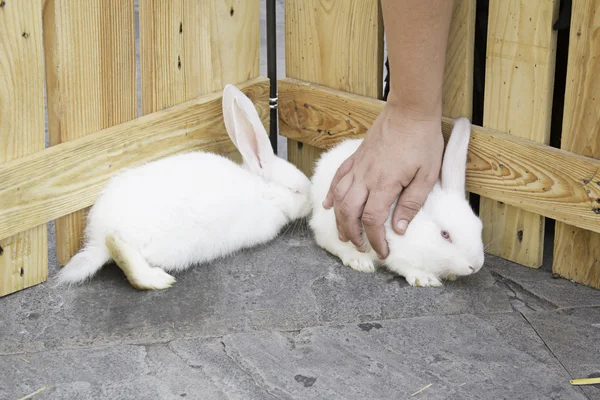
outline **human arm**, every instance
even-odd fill
[[[446,47],[453,6],[453,0],[381,0],[387,40],[391,80],[390,91],[386,105],[367,133],[363,142],[356,152],[341,165],[332,181],[330,189],[323,204],[325,208],[334,208],[340,239],[349,240],[359,248],[364,249],[362,225],[369,242],[381,259],[385,259],[389,252],[385,236],[384,223],[389,215],[392,204],[398,197],[398,204],[393,212],[392,223],[394,230],[399,234],[403,234],[431,191],[439,175],[443,150],[443,138],[441,132],[442,92]]]

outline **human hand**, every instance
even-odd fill
[[[398,199],[392,218],[392,225],[395,232],[402,235],[427,198],[439,176],[444,145],[443,137],[441,133],[441,116],[426,118],[411,112],[407,112],[388,102],[367,133],[358,150],[340,166],[334,177],[323,205],[327,209],[333,207],[340,239],[345,242],[349,240],[361,251],[365,251],[363,227],[369,243],[381,259],[387,258],[389,251],[385,236],[384,224],[389,216],[392,203]]]

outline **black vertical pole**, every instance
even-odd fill
[[[277,154],[278,124],[278,109],[277,86],[277,70],[276,47],[276,0],[267,0],[267,16],[266,20],[267,24],[267,57],[268,77],[270,80],[270,97],[269,101],[270,113],[270,140],[274,153]]]

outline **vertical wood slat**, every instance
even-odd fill
[[[43,44],[42,27],[42,0],[26,1],[4,1],[0,13],[0,163],[24,156],[45,149]],[[0,241],[0,297],[40,283],[46,280],[48,272],[47,225],[43,224],[24,232]]]
[[[561,145],[561,149],[600,159],[600,81],[598,77],[600,73],[600,0],[580,0],[573,2],[572,11],[563,123]],[[553,271],[561,276],[600,289],[600,234],[574,227],[564,223],[557,222],[555,232]],[[600,185],[600,171],[593,177],[582,177],[582,185]],[[590,212],[600,207],[600,199],[591,199]]]
[[[475,36],[476,0],[454,0],[454,5],[445,61],[442,112],[444,116],[451,118],[466,117],[472,119],[474,44]]]
[[[134,0],[47,0],[44,12],[44,42],[46,58],[48,113],[48,126],[51,146],[71,140],[107,127],[133,119],[137,116],[135,54]],[[82,210],[56,220],[56,244],[59,263],[64,264],[77,252],[82,243],[86,211]]]
[[[380,99],[382,95],[383,53],[383,22],[378,0],[356,0],[339,2],[312,0],[287,0],[285,4],[286,60],[286,76],[316,83],[336,89]],[[288,139],[288,159],[302,170],[308,177],[312,175],[313,166],[321,151],[311,146],[300,144],[296,141]]]
[[[484,103],[484,126],[543,143],[549,143],[556,47],[556,32],[551,28],[557,16],[559,0],[489,0],[489,15]],[[544,222],[543,217],[489,199],[481,198],[480,215],[484,224],[483,238],[489,253],[536,269],[542,265]],[[498,175],[502,174],[502,166],[498,165]]]
[[[155,0],[140,1],[140,40],[142,95],[142,113],[147,114],[205,94],[220,90],[228,83],[237,84],[259,76],[260,60],[260,0],[175,0],[171,1]]]
[[[472,120],[473,98],[473,84],[474,52],[476,10],[476,0],[454,0],[452,19],[449,32],[445,61],[442,106],[442,115],[451,118],[466,117]],[[466,197],[469,198],[469,193],[465,192]]]

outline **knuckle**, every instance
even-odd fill
[[[421,204],[415,201],[409,200],[405,200],[399,203],[401,210],[401,214],[405,217],[407,217],[411,219],[421,210],[422,206]]]
[[[335,199],[335,200],[340,201],[343,199],[344,195],[343,191],[338,187],[340,186],[336,186],[333,190],[332,192]]]
[[[415,201],[409,200],[405,200],[401,202],[401,206],[406,209],[412,211],[416,212],[420,211],[421,207],[421,204]]]
[[[428,184],[426,185],[431,186],[432,188],[439,178],[439,171],[433,171],[425,177],[425,182]]]
[[[375,181],[376,187],[384,187],[388,185],[389,183],[389,178],[387,174],[388,173],[383,172],[385,173],[378,174]]]
[[[365,211],[362,216],[362,222],[365,226],[370,227],[381,225],[384,223],[387,217],[386,213],[380,211],[366,210]]]
[[[361,236],[359,235],[355,235],[351,237],[351,241],[358,250],[363,251],[364,251],[365,245],[364,247],[364,242]]]
[[[340,204],[339,210],[340,214],[344,217],[350,217],[353,213],[354,211],[350,204],[344,201],[343,200]]]
[[[348,237],[353,244],[357,247],[360,248],[362,245],[362,241],[360,237],[360,235],[352,234],[353,235],[348,235]]]

